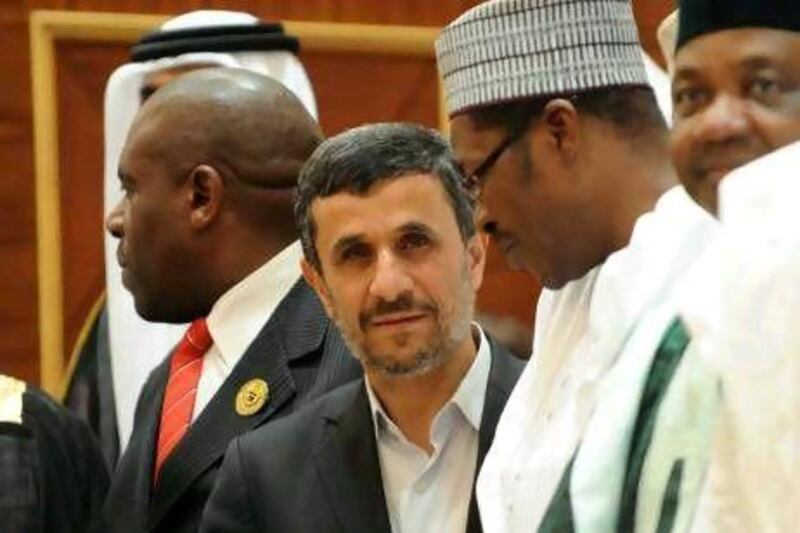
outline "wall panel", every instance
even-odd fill
[[[59,121],[59,165],[61,177],[60,191],[64,301],[64,347],[69,351],[74,344],[91,308],[104,289],[105,277],[103,257],[103,97],[107,78],[116,66],[126,60],[127,52],[125,46],[114,46],[107,43],[93,43],[70,41],[57,41],[57,76]]]
[[[375,2],[356,0],[244,0],[240,1],[156,0],[0,0],[0,107],[0,259],[0,334],[6,341],[0,345],[0,370],[36,382],[38,375],[36,239],[30,73],[28,36],[28,15],[30,9],[56,9],[171,14],[199,8],[222,8],[247,10],[265,18],[297,20],[441,26],[478,2],[450,0],[395,0]],[[88,198],[83,191],[97,186],[101,167],[101,95],[106,75],[125,54],[124,47],[65,42],[58,45],[60,163],[71,186],[60,189],[62,205],[70,206],[62,215],[66,314],[64,327],[66,348],[71,346],[83,316],[102,282],[102,266],[99,260],[101,221],[99,197]],[[435,126],[435,70],[431,62],[378,58],[337,62],[317,52],[303,56],[318,91],[327,96],[320,103],[323,126],[328,134],[367,120],[404,118]],[[505,298],[498,289],[507,275],[488,274],[481,305],[529,314],[535,293],[515,290]],[[635,2],[643,40],[651,51],[655,49],[654,27],[671,8],[672,0],[642,0]],[[346,91],[336,85],[345,75],[357,82]],[[533,284],[529,277],[514,274],[515,283]],[[368,74],[352,75],[357,62]],[[489,261],[495,266],[503,263],[496,254]],[[346,107],[352,110],[346,115],[332,111]]]
[[[15,375],[35,382],[38,378],[38,351],[37,332],[35,231],[33,158],[32,153],[32,126],[30,108],[30,84],[27,21],[24,6],[10,2],[0,4],[0,80],[0,339],[0,372]]]

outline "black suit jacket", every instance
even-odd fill
[[[158,484],[153,486],[152,476],[158,426],[169,370],[169,357],[153,371],[143,389],[138,401],[131,440],[119,463],[104,509],[105,531],[120,532],[160,531],[173,533],[198,531],[203,509],[210,494],[226,448],[233,438],[284,415],[333,388],[358,378],[361,374],[360,366],[349,353],[337,329],[332,325],[313,291],[304,281],[300,279],[283,300],[217,392],[163,464]],[[235,398],[242,385],[253,378],[265,379],[269,388],[269,398],[262,410],[251,416],[239,416],[235,410]]]
[[[333,391],[293,416],[235,440],[229,447],[218,482],[205,511],[201,531],[205,533],[229,532],[354,533],[390,533],[391,529],[384,494],[372,416],[363,379]],[[492,361],[480,429],[476,475],[493,439],[499,416],[524,365],[491,340]],[[481,531],[474,489],[469,511],[467,530],[471,533]]]
[[[0,421],[0,531],[18,533],[84,533],[95,530],[109,482],[108,470],[100,449],[88,426],[42,391],[29,387],[21,395],[21,423]]]

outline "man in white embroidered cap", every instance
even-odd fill
[[[538,0],[494,0],[474,8],[446,27],[437,42],[437,61],[446,92],[454,149],[468,177],[466,184],[482,204],[478,227],[493,236],[512,264],[537,274],[546,287],[538,304],[532,359],[515,389],[498,426],[496,438],[478,479],[478,499],[486,532],[529,531],[548,526],[542,520],[577,447],[599,396],[598,388],[641,314],[672,287],[698,244],[684,236],[693,235],[701,242],[713,222],[678,185],[669,155],[667,128],[648,82],[630,2],[623,0],[570,1]]]

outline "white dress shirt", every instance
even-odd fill
[[[691,199],[681,187],[674,187],[661,196],[654,209],[637,220],[628,246],[614,253],[601,265],[557,291],[544,290],[538,305],[532,358],[511,395],[498,424],[494,441],[479,475],[477,491],[484,531],[488,533],[507,533],[535,531],[544,515],[561,478],[577,446],[596,405],[598,388],[617,357],[627,337],[643,312],[659,300],[683,271],[683,267],[699,253],[686,245],[685,237],[710,218]]]
[[[386,413],[367,382],[366,386],[373,417],[383,486],[389,516],[393,533],[463,533],[466,528],[475,475],[478,451],[479,433],[491,363],[490,345],[480,328],[474,325],[479,332],[480,345],[475,360],[453,396],[434,417],[430,430],[430,439],[434,449],[431,455],[408,440]]]
[[[231,288],[216,301],[207,318],[207,324],[214,344],[205,354],[194,407],[192,421],[196,419],[210,401],[269,319],[280,303],[300,277],[300,259],[302,253],[300,243],[296,241]]]

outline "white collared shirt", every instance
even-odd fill
[[[367,381],[366,386],[374,423],[383,486],[389,516],[393,533],[463,533],[466,528],[476,469],[480,427],[491,364],[491,354],[488,341],[480,328],[476,326],[480,335],[480,346],[472,365],[453,396],[434,417],[430,430],[430,439],[434,449],[431,455],[408,440],[388,416]]]
[[[301,245],[296,241],[231,288],[217,300],[207,318],[208,327],[214,343],[203,357],[203,365],[194,406],[192,421],[196,419],[211,400],[280,303],[300,277]]]

